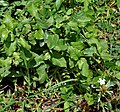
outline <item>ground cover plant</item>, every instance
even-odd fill
[[[0,106],[1,112],[9,112],[14,111],[19,112],[23,111],[32,112],[77,112],[120,112],[120,40],[120,0],[1,0],[0,3]]]

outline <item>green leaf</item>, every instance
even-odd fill
[[[56,5],[57,11],[59,9],[63,1],[64,0],[56,0]]]
[[[73,13],[73,9],[72,8],[70,9],[66,12],[67,15],[71,15]]]
[[[53,64],[58,66],[61,67],[67,67],[66,62],[67,61],[63,58],[65,57],[62,57],[60,53],[56,52],[54,52],[52,56],[52,62]]]
[[[40,55],[35,56],[36,65],[33,67],[36,67],[40,65],[42,63],[44,63],[44,55],[42,54]]]
[[[49,27],[54,24],[54,19],[52,15],[47,21]]]
[[[5,45],[6,45],[5,48],[6,50],[6,54],[9,56],[11,56],[16,49],[16,41],[13,42],[13,44],[12,42],[8,48],[7,45],[6,44],[7,44],[9,43],[3,44]]]
[[[12,17],[8,14],[7,15],[6,14],[3,22],[7,27],[9,30],[13,30],[14,26],[14,22]]]
[[[85,58],[81,58],[77,63],[79,69],[81,70],[82,68],[82,75],[86,77],[90,76],[89,75],[89,66],[86,59]]]
[[[44,39],[44,33],[42,29],[38,29],[40,30],[36,31],[34,35],[37,40],[41,40]]]
[[[52,61],[52,62],[55,66],[56,65],[60,67],[66,67],[66,62],[64,58],[63,57],[59,58],[54,58],[53,56]]]
[[[20,39],[19,37],[18,43],[28,50],[32,49],[31,48],[31,47],[25,39],[21,37]]]
[[[40,84],[43,83],[44,83],[44,82],[48,77],[47,73],[46,72],[46,66],[47,65],[43,64],[38,68],[37,69],[37,73],[39,77],[38,80],[40,83]]]
[[[71,42],[71,44],[73,47],[79,49],[77,50],[82,50],[85,46],[82,42],[78,41],[79,42]]]
[[[116,61],[116,63],[115,64],[120,67],[120,61]]]
[[[51,57],[48,51],[46,54],[45,52],[44,59],[45,60],[50,60]]]
[[[71,21],[67,24],[72,27],[77,27],[78,26],[77,22]]]
[[[98,49],[99,53],[102,51],[102,47],[99,41],[97,41],[99,40],[95,38],[91,38],[87,40],[87,41],[90,46],[95,45],[97,46],[97,51]]]
[[[83,76],[88,77],[89,75],[89,66],[87,62],[88,61],[85,61],[82,68],[82,74]]]
[[[84,10],[87,11],[88,9],[89,4],[88,0],[84,0]]]
[[[106,51],[107,53],[108,49],[108,42],[105,40],[100,40],[101,50],[102,51]]]
[[[63,39],[59,39],[56,44],[55,48],[54,49],[58,51],[63,51],[67,49],[67,45],[65,43]]]
[[[64,112],[70,112],[70,102],[66,101],[64,104]]]
[[[115,77],[119,80],[120,80],[120,72],[116,74],[115,73]]]
[[[88,93],[87,92],[84,96],[85,100],[87,101],[88,105],[93,105],[95,101],[94,100],[92,95]]]
[[[46,19],[38,19],[37,22],[42,29],[46,29],[50,26],[49,25]]]
[[[83,66],[84,62],[84,59],[82,58],[79,60],[78,60],[77,64],[79,69],[81,70]]]
[[[34,1],[29,1],[29,3],[27,5],[27,10],[31,15],[37,19],[39,18],[38,10],[39,9],[35,6]]]
[[[5,59],[1,59],[0,57],[0,66],[3,67],[10,67],[10,66],[12,62],[12,58],[8,57]]]
[[[90,24],[91,19],[92,20],[90,16],[87,14],[85,13],[87,12],[81,11],[77,12],[79,13],[75,13],[73,17],[76,22],[78,22],[78,26],[81,27],[85,27],[89,22]]]
[[[69,64],[70,68],[73,68],[74,66],[74,61],[72,61],[69,57]]]
[[[57,35],[49,35],[48,37],[47,44],[49,48],[50,49],[56,48],[55,47],[57,44],[59,40],[59,36]]]
[[[1,78],[8,76],[10,73],[9,69],[11,68],[9,67],[2,67],[4,68],[0,68],[0,81],[1,83]]]
[[[5,29],[2,31],[1,32],[1,42],[3,42],[7,39],[9,32],[9,30]]]
[[[77,49],[72,47],[73,46],[69,46],[68,49],[68,53],[70,54],[70,58],[74,60],[78,60],[78,58],[82,55],[80,50]]]
[[[89,56],[93,56],[93,54],[97,54],[97,52],[96,47],[92,46],[91,47],[84,50],[84,54],[88,55]]]
[[[20,58],[20,53],[18,52],[14,52],[13,55],[14,58],[13,63],[15,66],[19,65],[19,64],[22,60]]]

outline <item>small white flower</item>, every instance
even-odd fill
[[[105,79],[99,78],[98,83],[99,81],[100,85],[106,84],[105,83]]]

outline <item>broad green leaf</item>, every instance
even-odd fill
[[[30,44],[32,44],[34,47],[36,43],[35,37],[34,39],[34,34],[29,34],[28,40]]]
[[[47,21],[48,25],[48,27],[49,27],[54,24],[54,19],[52,15]]]
[[[14,52],[13,55],[14,58],[13,63],[15,66],[19,65],[19,64],[22,60],[20,58],[20,53],[18,52]]]
[[[67,45],[65,43],[63,39],[59,39],[56,44],[55,48],[54,49],[58,51],[62,51],[63,49],[63,51],[67,49]]]
[[[91,47],[84,50],[84,54],[88,55],[89,56],[93,56],[93,54],[97,54],[97,52],[96,47],[92,46]]]
[[[38,19],[38,21],[37,22],[42,29],[46,29],[50,26],[49,25],[46,19]]]
[[[51,57],[48,51],[46,54],[45,52],[44,59],[45,60],[50,60]]]
[[[0,78],[1,78],[8,76],[10,73],[9,69],[11,68],[9,67],[2,67],[4,68],[0,68]],[[0,80],[1,83],[1,79]]]
[[[10,74],[10,70],[9,72],[10,67],[3,67],[1,68],[0,69],[0,81],[1,83],[2,79]]]
[[[12,58],[8,57],[5,59],[0,59],[0,66],[3,67],[10,67],[12,62]]]
[[[12,42],[8,48],[7,45],[5,46],[6,52],[7,55],[10,56],[11,56],[16,49],[16,41],[13,42],[13,44]],[[6,44],[7,44],[7,43],[6,42]],[[4,45],[5,45],[5,44],[4,43]]]
[[[102,52],[103,51],[108,51],[108,42],[104,39],[105,40],[101,39],[100,42]]]
[[[87,62],[88,61],[84,61],[84,63],[82,69],[82,75],[86,77],[90,76],[89,75],[89,66]]]
[[[30,1],[27,5],[27,9],[30,14],[37,19],[39,18],[38,9],[35,5],[33,1]]]
[[[48,44],[49,49],[53,49],[57,44],[59,40],[59,36],[57,35],[48,35],[47,46]]]
[[[95,101],[94,100],[92,95],[88,93],[87,92],[84,96],[85,100],[87,101],[88,105],[93,105]]]
[[[77,27],[78,26],[77,22],[71,21],[67,24],[72,27]]]
[[[57,58],[53,57],[52,59],[52,63],[55,65],[56,65],[60,67],[66,67],[67,65],[66,66],[66,62],[64,58],[65,57]]]
[[[14,22],[13,18],[9,15],[5,15],[5,17],[3,21],[3,22],[7,27],[9,30],[13,30],[14,26]]]
[[[64,104],[64,112],[70,112],[70,102],[66,101]]]
[[[85,58],[81,58],[77,63],[78,64],[78,68],[81,70],[82,68],[82,75],[86,77],[90,76],[89,75],[89,66],[86,59]]]
[[[3,42],[8,38],[9,30],[5,29],[2,31],[1,32],[1,42]]]
[[[87,40],[87,41],[90,46],[95,45],[97,46],[97,50],[99,51],[99,54],[102,50],[102,48],[99,41],[97,41],[99,40],[95,38],[91,38]]]
[[[102,58],[103,59],[106,61],[109,61],[113,59],[109,53],[104,51],[100,53],[100,55]]]
[[[120,80],[120,72],[116,74],[115,73],[115,77],[119,80]]]
[[[31,49],[31,47],[26,40],[22,37],[18,39],[18,43],[24,47],[25,48],[29,50]]]
[[[56,5],[57,11],[59,9],[63,1],[64,0],[56,0]]]
[[[77,12],[79,13],[75,13],[73,17],[76,22],[78,22],[78,26],[80,27],[84,27],[92,20],[90,16],[87,14],[85,13],[87,12],[81,11]]]
[[[24,34],[26,34],[30,32],[31,31],[31,27],[29,23],[27,24],[25,24],[23,28],[21,33]],[[28,19],[28,21],[29,21],[29,20]]]
[[[83,58],[79,60],[78,60],[77,64],[79,69],[81,70],[83,66],[84,62],[84,59]]]
[[[85,46],[82,42],[78,41],[79,42],[71,42],[71,44],[73,47],[79,49],[77,50],[82,50]]]
[[[33,67],[36,67],[43,63],[44,63],[44,55],[43,54],[35,56],[36,65]]]
[[[24,64],[23,62],[24,65],[27,69],[32,67],[32,65],[31,65],[34,57],[32,53],[31,54],[30,50],[25,49],[27,48],[21,47],[20,56],[23,60]],[[34,62],[35,64],[35,61]],[[34,66],[34,65],[33,64],[33,66]]]
[[[48,77],[47,73],[46,72],[46,65],[44,64],[42,65],[38,68],[37,69],[37,73],[39,77],[38,80],[40,83],[44,83],[44,82]]]
[[[70,58],[74,60],[78,60],[78,58],[82,55],[80,50],[77,49],[72,47],[73,46],[69,46],[68,49],[68,53],[70,54]]]
[[[51,58],[53,64],[58,66],[61,67],[67,67],[66,63],[66,59],[65,61],[64,57],[62,57],[60,53],[56,52],[53,52],[52,56],[52,60]]]
[[[78,32],[79,31],[78,24],[77,22],[71,21],[67,24],[72,28],[70,29],[74,30]]]
[[[44,33],[42,29],[38,29],[40,30],[36,31],[34,35],[37,40],[41,40],[44,39]]]
[[[72,8],[70,9],[66,12],[67,15],[71,15],[73,13],[73,9]]]

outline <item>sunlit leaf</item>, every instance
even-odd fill
[[[44,33],[42,29],[38,29],[40,30],[36,31],[34,37],[35,35],[35,38],[39,40],[44,39]]]
[[[56,5],[57,11],[59,9],[63,1],[64,0],[56,0]]]
[[[115,77],[119,80],[120,80],[120,72],[116,74],[115,73]]]
[[[31,47],[25,39],[21,37],[18,41],[20,45],[21,45],[25,48],[29,50],[30,48],[31,50]]]

